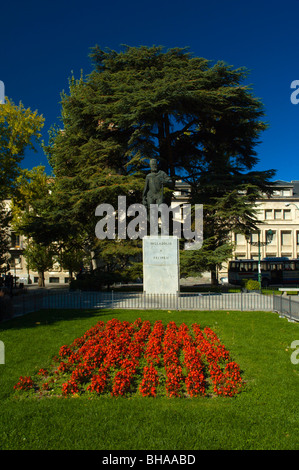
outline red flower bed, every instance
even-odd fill
[[[58,356],[54,357],[52,368],[40,369],[35,380],[30,377],[21,377],[15,386],[16,390],[33,390],[41,395],[57,394],[65,396],[83,394],[109,395],[113,397],[124,396],[131,396],[138,393],[145,397],[167,396],[172,397],[193,397],[214,395],[233,396],[241,390],[243,384],[239,365],[232,360],[228,351],[213,331],[207,327],[202,330],[198,324],[193,324],[191,329],[183,323],[179,327],[172,321],[165,326],[158,320],[153,325],[148,321],[143,322],[139,319],[132,323],[114,319],[105,323],[101,321],[79,338],[75,339],[70,345],[64,345],[60,348]]]
[[[27,376],[20,376],[18,383],[14,386],[14,389],[24,390],[28,390],[32,388],[33,388],[34,384],[32,378]]]

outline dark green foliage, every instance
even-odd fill
[[[188,182],[192,189],[190,202],[204,204],[204,237],[208,242],[208,252],[219,253],[219,258],[207,262],[213,269],[222,262],[224,252],[229,253],[229,235],[231,231],[248,232],[253,231],[256,222],[254,204],[261,191],[268,191],[268,183],[274,174],[272,170],[261,172],[253,171],[258,159],[255,148],[259,141],[261,133],[266,129],[262,104],[243,83],[248,74],[245,68],[236,69],[222,62],[214,64],[203,58],[193,57],[187,49],[175,48],[166,51],[161,47],[124,47],[122,51],[103,50],[96,46],[90,54],[95,67],[90,76],[70,79],[69,94],[62,93],[62,129],[53,128],[46,150],[55,176],[55,183],[47,207],[51,209],[44,223],[60,228],[60,236],[67,240],[70,232],[75,239],[79,234],[84,238],[85,248],[94,249],[95,242],[94,229],[96,222],[94,211],[100,203],[110,203],[116,208],[118,195],[127,196],[127,206],[134,202],[141,202],[145,173],[148,169],[148,160],[153,157],[157,158],[160,168],[176,179],[180,178]],[[114,245],[115,254],[120,245]]]
[[[70,282],[70,290],[94,291],[100,291],[104,286],[106,282],[105,281],[104,276],[96,271],[92,271],[94,272],[88,272],[81,275],[76,279],[72,279]]]
[[[204,240],[202,248],[198,251],[180,251],[180,273],[181,277],[198,276],[198,273],[209,271],[213,272],[217,266],[220,268],[225,261],[231,257],[233,248],[232,244],[219,242],[213,238]]]
[[[33,271],[37,271],[39,275],[39,279],[38,284],[41,288],[45,286],[44,273],[52,268],[54,263],[55,249],[53,245],[46,246],[40,245],[33,240],[29,240],[23,254],[25,258],[27,263]]]

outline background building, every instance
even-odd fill
[[[260,239],[261,243],[260,248],[261,259],[268,257],[287,257],[291,259],[299,258],[299,181],[293,181],[289,182],[281,181],[277,181],[273,183],[273,193],[271,197],[263,194],[257,204],[258,229],[260,230]],[[11,231],[11,239],[8,263],[6,269],[21,282],[27,284],[29,279],[31,283],[37,285],[38,281],[38,273],[30,270],[30,266],[27,266],[23,253],[25,242],[24,237]],[[235,259],[258,259],[258,247],[255,243],[251,243],[241,234],[232,234],[231,237],[235,247],[233,257]],[[66,285],[69,281],[69,273],[65,271],[57,264],[51,270],[45,273],[45,281],[46,285]],[[174,190],[172,206],[181,205],[188,202],[190,194],[190,189],[188,185],[182,181],[178,181]],[[273,232],[273,238],[271,242],[265,246],[266,233],[270,228]],[[227,265],[223,265],[222,269],[219,272],[219,279],[227,276]],[[258,234],[253,232],[251,242],[258,242]],[[208,279],[210,273],[203,273],[203,278]]]
[[[299,258],[299,181],[286,182],[284,181],[277,181],[273,184],[274,190],[272,195],[269,199],[265,194],[257,203],[257,217],[259,222],[257,225],[260,231],[261,251],[261,259],[265,257],[280,257]],[[234,259],[258,259],[258,247],[250,244],[243,234],[232,234],[232,240],[235,244]],[[271,242],[264,247],[263,244],[266,240],[266,233],[270,228],[273,232],[273,238]],[[252,235],[252,241],[257,243],[258,237],[257,232]]]

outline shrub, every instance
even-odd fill
[[[250,291],[257,290],[259,290],[260,286],[258,281],[254,280],[250,279],[252,280],[246,280],[245,283],[245,288]]]

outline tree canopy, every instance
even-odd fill
[[[36,149],[35,145],[39,140],[41,136],[40,132],[44,124],[44,116],[38,115],[37,111],[33,112],[28,107],[27,110],[21,102],[16,106],[11,99],[6,98],[5,103],[0,104],[0,266],[7,262],[8,258],[7,254],[9,246],[9,224],[11,220],[9,208],[4,202],[15,194],[16,182],[21,172],[21,164],[24,154],[26,148]]]
[[[141,194],[149,159],[154,157],[158,160],[160,168],[176,179],[182,179],[189,183],[192,189],[190,202],[204,204],[204,229],[210,252],[227,243],[230,231],[253,231],[256,222],[254,204],[261,191],[267,191],[268,184],[274,174],[273,170],[261,172],[253,170],[259,160],[256,149],[262,133],[267,127],[264,121],[264,110],[261,101],[254,96],[250,87],[243,84],[249,72],[243,67],[235,69],[221,61],[214,64],[205,58],[195,57],[185,48],[173,48],[165,51],[162,46],[144,47],[125,47],[119,52],[95,46],[90,53],[94,68],[90,75],[76,79],[72,76],[69,82],[69,94],[63,93],[61,101],[62,109],[61,115],[62,127],[52,129],[47,152],[55,177],[55,183],[51,198],[56,219],[69,223],[74,232],[83,230],[93,238],[95,222],[94,213],[97,204],[109,202],[117,207],[117,195],[126,195],[128,204],[141,201]]]
[[[28,147],[36,151],[35,145],[41,136],[40,132],[44,124],[44,116],[38,115],[37,111],[33,112],[28,107],[27,110],[21,102],[16,106],[13,101],[6,98],[5,104],[0,105],[0,201],[10,196],[16,180],[21,168],[20,164],[24,156],[25,149]]]

